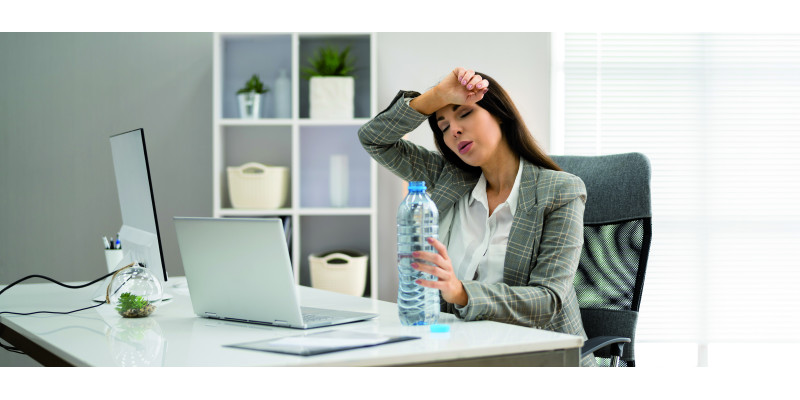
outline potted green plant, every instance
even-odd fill
[[[147,317],[155,310],[155,306],[153,305],[142,296],[138,296],[128,292],[125,292],[120,295],[118,302],[115,308],[118,313],[124,317],[129,318]]]
[[[260,117],[261,96],[269,91],[269,87],[264,85],[257,74],[253,74],[251,78],[244,84],[246,85],[237,91],[237,95],[239,103],[240,113],[240,118],[255,119]]]
[[[309,82],[310,114],[311,119],[350,119],[354,117],[354,78],[352,74],[355,69],[355,58],[350,55],[351,45],[340,51],[338,47],[330,46],[320,47],[314,55],[308,59],[309,66],[302,69]]]

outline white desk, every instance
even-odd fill
[[[450,333],[431,333],[428,327],[404,327],[398,320],[396,304],[301,287],[301,304],[307,306],[377,313],[379,317],[369,321],[308,330],[273,327],[200,318],[193,313],[184,277],[176,277],[169,280],[167,289],[175,298],[164,303],[147,319],[123,319],[108,305],[68,315],[50,315],[18,316],[3,314],[0,318],[0,337],[19,348],[44,365],[105,366],[393,366],[401,365],[448,366],[578,366],[582,337],[487,321],[463,322],[451,314],[441,314],[440,323],[450,324]],[[413,335],[421,339],[306,357],[222,347],[226,345],[315,332],[326,330],[350,330],[395,335]],[[68,311],[92,305],[88,300],[99,291],[99,284],[80,290],[62,288],[52,283],[16,285],[0,297],[0,311],[28,312],[44,310],[53,311]]]

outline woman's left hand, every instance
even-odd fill
[[[466,305],[468,301],[468,297],[461,281],[457,279],[445,246],[440,242],[433,238],[426,239],[438,252],[438,254],[434,253],[417,251],[413,253],[413,257],[426,261],[433,265],[415,262],[411,264],[413,268],[422,272],[436,276],[439,279],[436,281],[421,279],[415,281],[422,286],[439,289],[445,301],[462,306]]]

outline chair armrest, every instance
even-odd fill
[[[581,357],[583,357],[609,345],[617,344],[619,345],[611,348],[612,355],[621,356],[623,347],[625,343],[630,343],[632,339],[618,336],[600,336],[591,338],[586,341],[581,349]],[[619,353],[615,355],[615,348],[618,348]]]

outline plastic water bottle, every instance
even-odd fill
[[[416,259],[411,255],[415,251],[421,251],[437,253],[433,246],[426,241],[429,236],[438,239],[438,211],[434,203],[427,194],[425,182],[419,181],[409,182],[409,193],[399,207],[397,215],[398,243],[398,267],[399,273],[398,304],[400,321],[404,325],[428,325],[436,323],[439,315],[440,305],[439,289],[427,288],[416,283],[416,279],[437,280],[435,276],[416,270],[410,265],[414,262],[423,263],[423,260]]]

